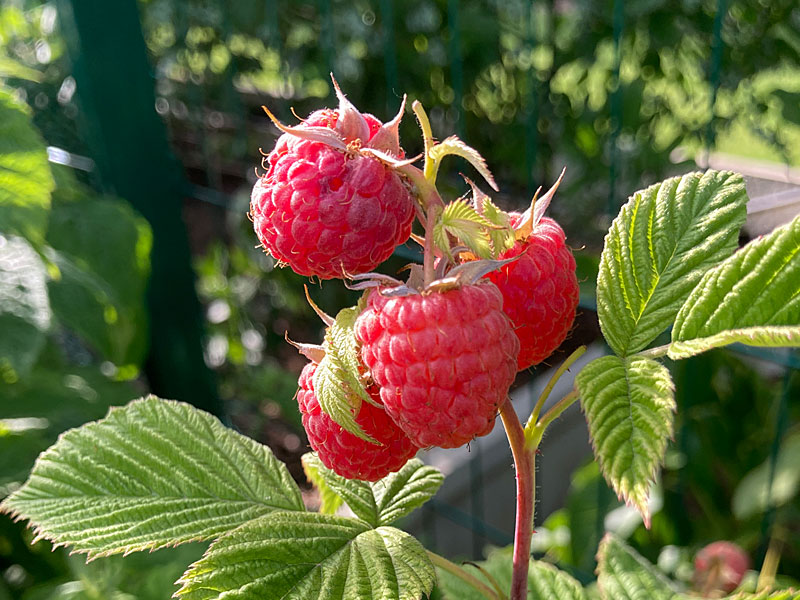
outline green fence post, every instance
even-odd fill
[[[136,2],[109,2],[102,0],[59,0],[59,19],[72,61],[79,99],[85,118],[84,125],[90,148],[104,185],[108,190],[129,201],[151,224],[154,237],[151,261],[152,269],[149,290],[150,348],[145,367],[151,390],[161,396],[183,400],[216,414],[221,412],[213,374],[204,363],[202,351],[202,313],[195,289],[186,229],[182,219],[182,191],[185,185],[181,167],[172,157],[163,123],[155,111],[154,82],[147,56]]]

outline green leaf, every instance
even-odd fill
[[[451,251],[447,233],[461,240],[477,257],[488,259],[493,258],[491,240],[489,231],[496,226],[482,216],[464,199],[459,199],[448,204],[434,227],[434,242],[447,256],[451,257]]]
[[[28,107],[15,99],[10,91],[0,87],[0,233],[19,234],[37,245],[42,241],[47,224],[47,215],[50,205],[50,196],[55,184],[49,165],[45,144],[33,124]]]
[[[326,354],[315,370],[313,381],[316,395],[322,410],[344,429],[360,438],[378,444],[376,440],[364,432],[355,420],[362,402],[376,403],[366,390],[361,378],[361,368],[358,347],[354,332],[354,324],[360,312],[359,307],[343,308],[337,315],[335,321],[326,331],[323,345]]]
[[[112,408],[106,418],[63,434],[57,443],[40,456],[28,481],[0,505],[0,509],[18,519],[29,519],[38,536],[87,554],[91,558],[214,538],[247,521],[276,510],[304,510],[301,494],[285,466],[276,459],[268,448],[224,427],[217,419],[184,403],[161,400],[152,396],[119,408]]]
[[[560,600],[586,600],[586,594],[579,582],[563,571],[550,564],[543,561],[531,561],[528,579],[529,583],[528,600],[548,600],[556,598]]]
[[[321,502],[319,510],[320,514],[335,514],[344,501],[342,497],[336,493],[332,487],[327,484],[326,479],[326,474],[322,474],[326,468],[317,457],[316,453],[305,453],[301,459],[304,472],[311,483],[319,492]]]
[[[735,490],[732,501],[733,514],[739,519],[744,519],[755,514],[763,513],[770,508],[784,505],[796,496],[800,487],[800,434],[795,434],[787,437],[783,442],[780,449],[772,473],[772,465],[769,459],[745,475]]]
[[[528,600],[586,600],[586,594],[580,583],[565,572],[546,562],[530,560],[528,584]],[[512,574],[512,549],[510,546],[502,549],[494,549],[489,552],[487,560],[476,563],[479,569],[466,564],[464,568],[486,584],[491,586],[488,575],[507,593],[510,589]],[[438,568],[439,586],[448,600],[485,600],[484,595],[458,577]]]
[[[758,593],[738,593],[724,598],[724,600],[800,600],[800,592],[791,589],[778,591],[770,592],[766,591]]]
[[[342,498],[359,518],[374,526],[390,524],[407,515],[433,497],[444,481],[444,477],[438,469],[424,464],[418,459],[410,459],[399,472],[392,473],[377,482],[367,482],[349,479],[340,476],[323,465],[315,453],[310,453],[303,456],[303,468],[311,467],[323,479],[325,484],[337,495]]]
[[[283,600],[321,598],[332,600],[379,598],[387,600],[416,600],[431,592],[435,579],[434,569],[424,549],[416,539],[406,533],[391,527],[372,528],[362,521],[330,515],[294,512],[276,512],[245,524],[213,543],[204,557],[192,565],[179,582],[182,586],[176,595],[185,600],[209,600],[223,597],[227,600],[257,600],[279,598]]]
[[[731,172],[710,170],[705,173],[693,173],[669,179],[634,194],[622,208],[605,238],[597,284],[598,314],[603,335],[616,354],[626,356],[644,348],[672,323],[681,306],[705,272],[732,253],[737,248],[738,232],[745,219],[747,198],[742,177]]]
[[[476,169],[491,187],[493,190],[498,191],[497,185],[484,159],[479,152],[466,144],[456,136],[450,136],[440,143],[433,146],[429,151],[430,158],[437,162],[441,161],[446,155],[455,155],[465,159]]]
[[[596,550],[604,533],[604,527],[598,527],[598,523],[603,524],[604,516],[622,505],[601,475],[597,462],[592,461],[574,472],[566,502],[566,512],[570,534],[569,544],[572,556],[569,563],[586,572],[593,572],[596,566],[595,560]]]
[[[777,229],[770,234],[752,241],[732,256],[704,275],[678,313],[673,330],[669,356],[673,358],[682,358],[734,342],[757,346],[800,346],[800,234],[800,215],[791,222]]]
[[[146,290],[150,268],[150,251],[152,244],[152,234],[148,223],[126,203],[117,199],[92,196],[83,192],[70,202],[54,202],[50,218],[47,240],[54,250],[49,257],[59,269],[60,276],[49,283],[50,297],[54,312],[61,322],[75,331],[107,359],[118,365],[137,365],[144,361],[147,349]]]
[[[414,458],[407,462],[402,469],[385,477],[377,482],[370,483],[377,507],[379,523],[383,525],[388,525],[407,515],[433,497],[444,482],[444,475],[434,467],[423,464],[419,459]]]
[[[664,457],[667,441],[673,431],[674,387],[668,370],[656,361],[641,357],[620,358],[615,356],[605,356],[591,362],[577,375],[576,380],[596,456],[604,476],[618,494],[642,513],[645,523],[649,523],[647,504],[648,493],[657,469]]]
[[[603,598],[607,600],[667,600],[679,597],[668,580],[640,555],[612,534],[607,534],[601,543],[598,552],[598,584]]]
[[[0,234],[0,333],[0,381],[14,382],[28,374],[45,342],[45,333],[49,327],[51,315],[46,286],[47,274],[45,266],[39,256],[26,240],[15,236],[4,237]]]

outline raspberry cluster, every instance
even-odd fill
[[[337,328],[323,346],[297,346],[312,361],[301,372],[297,399],[310,444],[325,465],[343,477],[375,481],[401,468],[421,447],[457,448],[491,431],[517,372],[543,360],[565,339],[574,318],[578,295],[574,259],[557,222],[541,216],[558,184],[525,214],[500,214],[508,244],[489,258],[452,253],[449,243],[458,244],[458,234],[433,235],[431,216],[442,213],[419,193],[420,179],[407,169],[397,130],[403,110],[388,124],[356,110],[336,87],[340,107],[316,111],[295,128],[276,124],[284,132],[265,160],[266,173],[256,182],[251,197],[251,213],[258,238],[272,256],[301,275],[328,278],[356,278],[366,292],[358,311],[352,308],[346,324],[320,313],[328,326]],[[425,239],[435,239],[440,253],[418,236],[413,239],[425,245],[427,267],[413,266],[407,283],[368,273],[411,237],[413,217],[424,214]],[[347,430],[324,411],[319,398],[353,412]],[[475,227],[458,230],[468,236]],[[351,369],[338,381],[340,369]],[[476,211],[476,222],[486,222]]]

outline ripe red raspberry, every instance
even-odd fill
[[[408,240],[415,214],[415,201],[408,187],[392,168],[373,156],[360,153],[360,149],[369,148],[398,157],[402,156],[396,129],[403,111],[392,121],[384,125],[373,116],[360,114],[340,93],[340,108],[316,111],[296,128],[286,128],[266,160],[268,172],[256,182],[251,195],[251,213],[257,235],[264,248],[279,262],[287,264],[298,274],[328,279],[371,271],[391,255],[396,246]]]
[[[301,372],[297,397],[303,424],[311,446],[325,465],[343,477],[368,481],[376,481],[401,468],[415,455],[418,449],[381,408],[362,402],[356,421],[363,431],[381,443],[377,445],[359,438],[343,429],[322,411],[314,391],[313,380],[316,364],[308,363]],[[367,390],[378,401],[378,390],[373,386]]]
[[[362,346],[362,358],[377,385],[386,411],[419,447],[439,446],[452,449],[491,432],[498,408],[506,399],[509,388],[515,377],[519,343],[502,308],[502,297],[497,287],[485,280],[479,283],[441,292],[433,291],[399,297],[385,297],[375,290],[369,295],[366,308],[356,322],[355,333]]]
[[[579,298],[579,288],[575,272],[576,264],[571,251],[565,244],[565,235],[560,226],[551,218],[543,217],[525,239],[517,240],[512,248],[500,254],[501,259],[520,257],[485,276],[498,286],[503,296],[503,309],[513,323],[515,332],[520,342],[520,351],[517,362],[517,370],[523,370],[544,360],[563,342],[572,327]],[[517,225],[524,215],[510,213],[511,226]]]

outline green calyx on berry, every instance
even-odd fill
[[[387,297],[401,297],[442,292],[476,284],[486,275],[518,259],[513,257],[505,260],[485,259],[474,260],[454,266],[446,260],[440,260],[436,267],[436,279],[425,285],[423,267],[417,264],[413,264],[408,267],[409,273],[408,279],[404,282],[390,276],[378,273],[368,273],[352,276],[351,280],[357,282],[348,284],[349,288],[355,290],[366,290],[378,287],[378,293]]]
[[[305,344],[292,341],[286,336],[287,342],[296,348],[298,352],[310,360],[316,367],[313,373],[313,387],[321,410],[346,431],[368,442],[379,444],[374,437],[364,432],[356,420],[364,402],[378,406],[378,401],[367,391],[371,383],[367,370],[360,361],[358,344],[354,337],[353,326],[363,307],[359,306],[342,309],[334,318],[323,312],[311,298],[306,287],[306,297],[312,308],[327,326],[322,345]]]
[[[565,166],[557,180],[553,185],[541,198],[537,198],[542,186],[537,189],[532,200],[531,205],[523,214],[521,219],[514,226],[516,240],[524,240],[528,238],[537,227],[563,179],[566,171]]]

